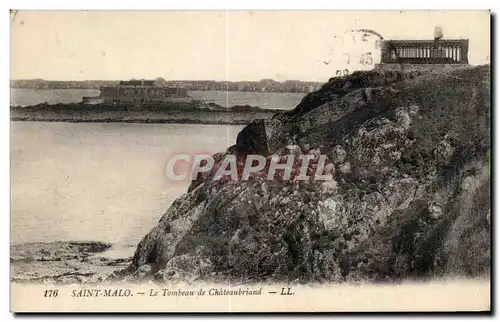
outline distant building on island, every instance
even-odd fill
[[[100,86],[100,95],[97,97],[83,97],[83,103],[86,104],[121,103],[134,105],[134,106],[146,104],[166,102],[180,98],[189,98],[186,88],[172,87],[168,87],[162,86],[153,80],[132,80],[128,81],[120,81],[119,84],[112,86]]]

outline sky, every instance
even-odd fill
[[[490,63],[490,17],[488,11],[233,11],[20,11],[15,17],[11,17],[11,79],[94,80],[152,79],[162,77],[168,80],[227,80],[231,81],[256,80],[271,78],[280,81],[294,79],[308,81],[324,81],[335,75],[335,70],[347,68],[351,70],[359,69],[356,57],[361,52],[377,50],[372,42],[363,45],[371,48],[360,48],[360,43],[345,33],[350,29],[373,29],[387,39],[432,39],[434,28],[439,25],[443,30],[445,39],[469,39],[469,63],[475,65]],[[346,53],[353,57],[347,65]]]

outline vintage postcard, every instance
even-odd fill
[[[491,237],[491,182],[490,11],[33,11],[11,10],[10,141],[11,172],[10,259],[11,311],[16,312],[322,312],[490,311]]]

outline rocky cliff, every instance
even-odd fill
[[[310,154],[316,159],[321,153],[328,156],[326,169],[334,178],[327,181],[269,181],[259,177],[246,181],[212,181],[209,174],[192,183],[189,191],[176,200],[152,230],[142,239],[129,266],[113,274],[110,279],[170,281],[231,281],[235,283],[274,282],[319,282],[396,281],[452,276],[488,276],[490,268],[490,66],[481,66],[449,70],[413,72],[369,71],[332,79],[315,92],[308,94],[296,108],[264,120],[255,120],[239,133],[236,144],[214,158],[219,161],[225,154],[236,154],[241,157],[254,152],[264,155]]]

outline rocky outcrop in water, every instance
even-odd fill
[[[266,155],[309,154],[316,158],[321,154],[329,156],[324,171],[334,176],[330,181],[304,181],[266,180],[258,176],[247,181],[213,180],[208,176],[201,178],[167,210],[158,223],[141,241],[129,266],[114,273],[109,279],[136,281],[153,280],[162,282],[181,281],[232,281],[236,283],[271,282],[322,282],[397,281],[447,276],[487,276],[490,272],[490,66],[481,66],[424,73],[370,71],[332,79],[318,91],[310,94],[292,111],[275,114],[272,119],[254,121],[241,131],[235,145],[216,159],[230,152],[243,156],[252,153]]]
[[[208,103],[196,100],[188,99],[182,101],[153,103],[136,106],[132,104],[105,103],[99,104],[69,103],[49,104],[45,103],[29,106],[10,106],[11,121],[73,122],[123,123],[167,123],[190,124],[247,124],[254,119],[267,118],[280,110],[263,109],[247,105],[239,105],[228,107],[223,107],[214,103]]]

